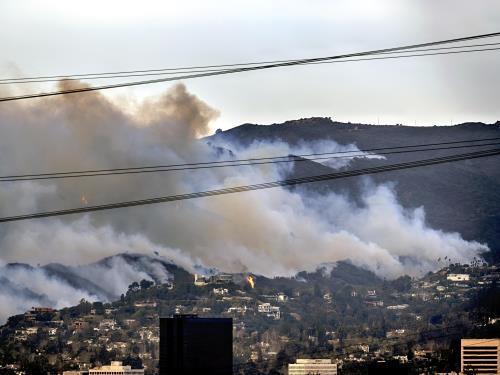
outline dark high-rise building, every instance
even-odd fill
[[[160,375],[190,375],[199,374],[232,375],[232,318],[200,318],[195,315],[174,315],[174,318],[160,318]]]

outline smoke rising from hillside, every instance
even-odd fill
[[[313,270],[320,264],[347,259],[382,276],[392,278],[403,274],[418,275],[438,267],[437,258],[447,256],[456,262],[467,262],[488,248],[482,244],[464,241],[458,233],[445,233],[426,226],[424,208],[410,211],[400,206],[391,186],[366,183],[360,204],[339,193],[318,194],[303,187],[294,191],[281,188],[173,203],[108,211],[86,215],[17,222],[0,226],[0,259],[4,262],[26,262],[30,264],[56,262],[77,266],[126,251],[151,255],[155,252],[192,272],[197,264],[235,272],[248,271],[269,276],[291,275],[301,270]],[[176,85],[159,98],[152,98],[139,105],[135,113],[128,114],[97,92],[25,102],[4,103],[0,108],[0,175],[9,174],[111,168],[227,159],[232,151],[237,158],[260,157],[313,152],[331,152],[352,149],[354,145],[339,145],[331,139],[291,146],[281,141],[256,142],[244,147],[234,142],[212,145],[198,138],[208,133],[210,123],[219,113],[186,90],[184,85]],[[189,192],[282,179],[293,169],[293,165],[274,164],[255,167],[224,168],[205,170],[15,183],[0,183],[0,215],[5,216],[47,210],[79,207],[83,194],[90,205]],[[119,281],[120,268],[118,264],[112,274],[117,289],[108,291],[115,296],[134,275]],[[59,294],[51,286],[54,280],[40,280],[40,294],[46,284],[49,301]],[[347,166],[346,159],[325,164],[335,168]],[[16,298],[0,289],[0,298],[7,300]],[[14,278],[19,287],[28,286],[26,279]],[[61,297],[55,305],[74,303]],[[77,298],[93,296],[72,291]]]
[[[83,298],[89,301],[101,301],[106,302],[118,299],[127,289],[132,282],[145,279],[160,283],[171,281],[173,277],[164,266],[165,261],[158,256],[125,255],[121,254],[94,263],[77,266],[66,266],[59,264],[52,264],[34,267],[24,264],[0,265],[0,300],[3,304],[0,310],[0,322],[4,322],[9,316],[23,312],[34,306],[49,306],[60,308],[77,304]],[[164,257],[169,255],[163,252]]]

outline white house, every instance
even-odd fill
[[[448,274],[447,276],[447,280],[452,281],[458,282],[465,281],[469,281],[470,279],[470,275],[468,274]]]

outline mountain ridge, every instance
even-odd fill
[[[449,232],[459,232],[467,241],[476,241],[487,244],[491,251],[485,255],[489,262],[500,262],[500,170],[497,158],[492,157],[413,169],[384,173],[367,177],[376,184],[390,184],[403,207],[411,209],[425,207],[426,221],[434,228]],[[492,138],[500,138],[500,121],[490,124],[470,122],[449,126],[438,126],[422,127],[395,125],[378,125],[337,122],[330,118],[315,117],[306,119],[293,120],[278,124],[265,125],[245,124],[215,134],[207,138],[211,144],[227,141],[238,142],[246,147],[254,142],[284,142],[292,146],[322,140],[330,140],[343,145],[352,144],[361,149],[389,147]],[[385,159],[355,159],[349,165],[350,170],[380,166],[384,164],[399,163],[477,150],[473,148],[466,151],[459,149],[384,155]],[[330,181],[304,185],[304,189],[309,189],[323,193],[331,191],[349,194],[352,199],[359,201],[363,183],[367,178],[351,178],[343,180]],[[295,163],[293,177],[302,177],[311,174],[311,170],[316,170],[312,162]]]

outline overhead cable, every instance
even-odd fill
[[[253,65],[257,65],[297,61],[298,60],[275,60],[277,61],[219,65],[203,67],[169,68],[142,70],[115,72],[65,75],[44,76],[17,78],[6,78],[0,79],[0,85],[12,84],[35,83],[84,80],[107,79],[165,75],[187,74],[207,72],[221,72],[230,67],[239,67]],[[399,54],[420,52],[435,51],[470,48],[475,47],[496,46],[500,45],[500,43],[485,43],[483,44],[464,45],[456,46],[435,48],[402,50],[397,52],[382,52],[373,55]],[[366,59],[352,59],[331,61],[336,63],[360,61],[368,61],[373,59],[364,58]],[[399,56],[383,57],[378,59],[385,59],[401,57],[410,57],[427,56],[430,54],[415,54],[408,56]],[[474,52],[492,50],[496,49],[477,49],[475,50],[466,50],[458,51],[458,53]],[[207,67],[226,67],[226,69],[207,69]],[[303,65],[318,64],[316,63],[309,63]]]
[[[127,175],[147,173],[167,172],[231,167],[251,166],[311,161],[326,161],[334,159],[347,159],[373,157],[384,155],[432,151],[440,151],[453,149],[492,146],[500,145],[499,141],[490,143],[473,144],[438,147],[427,147],[434,144],[426,144],[418,146],[427,148],[413,148],[414,146],[405,146],[365,150],[322,153],[295,155],[279,156],[274,158],[261,158],[206,162],[198,163],[175,164],[160,166],[152,166],[125,168],[107,169],[98,170],[35,174],[29,175],[5,176],[0,176],[0,182],[11,182],[75,178],[105,176],[116,175]],[[385,151],[373,153],[374,150],[384,150],[387,149],[397,149],[397,151]],[[452,144],[461,143],[472,141],[451,142]],[[403,148],[412,148],[409,150],[400,150]],[[450,142],[444,142],[440,144],[450,144]],[[340,155],[340,154],[352,153],[350,155]]]
[[[307,183],[326,181],[345,178],[393,171],[460,161],[500,155],[500,148],[493,149],[475,152],[421,160],[410,162],[387,165],[376,167],[325,174],[295,178],[262,183],[189,193],[179,194],[146,199],[105,204],[52,211],[5,217],[0,218],[0,223],[7,222],[50,217],[99,211],[136,206],[140,206],[184,200],[252,191],[280,187],[289,186]]]
[[[367,56],[380,53],[389,52],[394,52],[416,48],[429,47],[433,46],[494,37],[500,36],[500,32],[495,33],[484,34],[465,37],[438,41],[396,47],[373,50],[362,52],[323,57],[295,60],[287,62],[235,68],[236,69],[228,69],[220,71],[192,74],[147,80],[127,82],[97,86],[83,87],[56,91],[5,97],[0,97],[0,102],[4,102],[18,100],[79,93],[134,86],[180,80],[222,75],[275,68],[313,63],[326,62],[347,58]],[[443,54],[449,54],[461,51],[451,51],[449,52],[443,52]],[[400,58],[404,56],[394,56],[394,58]]]

